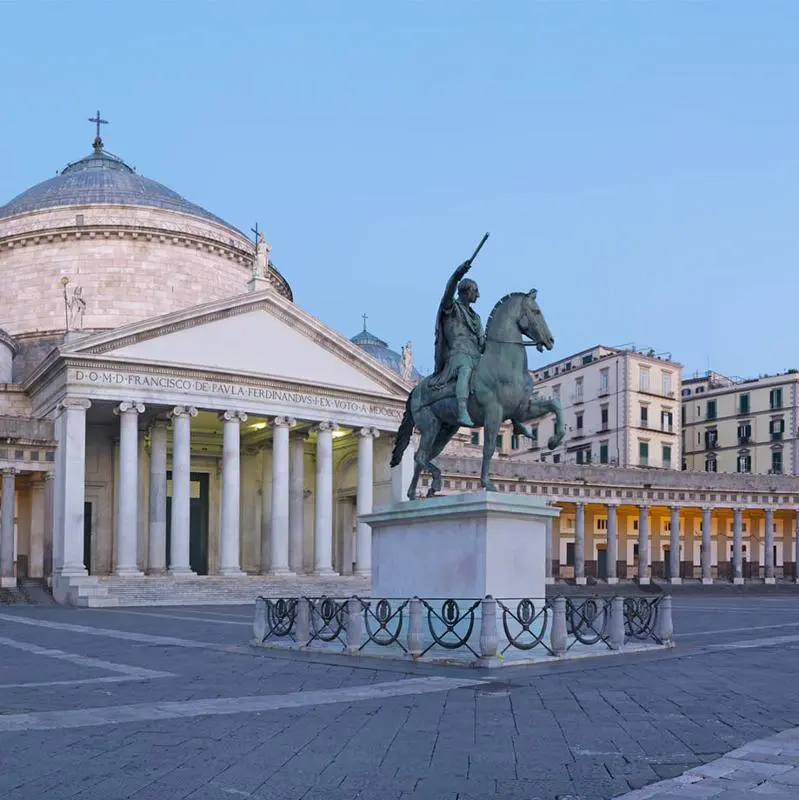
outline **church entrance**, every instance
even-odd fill
[[[209,475],[205,473],[190,473],[190,552],[189,557],[191,569],[198,575],[208,575],[208,540],[209,518]],[[171,545],[171,527],[172,473],[168,470],[167,475],[166,539],[167,565],[169,565],[169,556]]]

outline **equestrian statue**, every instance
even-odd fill
[[[525,423],[551,413],[555,414],[555,429],[547,444],[550,451],[559,445],[565,434],[562,406],[559,401],[534,397],[532,376],[529,371],[526,346],[535,346],[539,352],[552,349],[554,341],[546,321],[536,301],[537,291],[507,293],[494,307],[483,330],[481,320],[473,305],[479,297],[477,282],[465,277],[488,236],[486,232],[471,258],[461,264],[450,277],[438,310],[435,332],[435,372],[421,381],[410,393],[392,454],[391,467],[398,465],[416,427],[420,432],[420,444],[414,458],[414,472],[408,492],[409,499],[415,499],[419,477],[425,469],[433,476],[427,497],[434,496],[441,488],[441,472],[434,460],[461,427],[484,428],[481,486],[489,491],[497,491],[489,477],[489,469],[500,427],[505,420],[512,422],[514,434],[535,438]]]

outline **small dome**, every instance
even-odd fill
[[[103,150],[101,140],[93,153],[75,162],[69,164],[56,176],[40,183],[19,194],[5,205],[0,207],[0,219],[23,213],[60,206],[110,204],[154,207],[178,212],[206,219],[236,230],[233,226],[202,208],[186,200],[175,192],[159,183],[139,175],[121,159]]]
[[[350,340],[357,345],[375,359],[399,374],[401,374],[401,355],[390,349],[387,343],[378,337],[371,333],[365,328]],[[412,366],[411,381],[415,382],[421,380],[423,376]]]
[[[14,356],[18,351],[18,346],[13,337],[0,327],[0,345],[5,346]]]

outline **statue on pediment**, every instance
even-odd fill
[[[403,380],[410,381],[413,373],[412,350],[412,342],[408,341],[401,349],[400,374]]]
[[[255,250],[255,258],[254,269],[255,277],[268,277],[268,273],[269,255],[271,251],[271,246],[266,240],[263,233],[259,232]]]
[[[74,286],[72,294],[67,303],[68,313],[67,330],[72,331],[81,330],[83,326],[83,320],[87,304],[83,294],[83,290],[81,286]]]

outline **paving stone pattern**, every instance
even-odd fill
[[[799,637],[786,644],[757,646],[758,639],[798,632],[795,600],[735,599],[737,609],[695,608],[687,600],[675,606],[675,629],[695,628],[674,651],[490,671],[269,651],[247,647],[251,610],[234,607],[146,611],[4,608],[0,614],[0,636],[18,645],[0,645],[0,797],[12,800],[154,800],[254,798],[258,800],[479,800],[600,800],[627,795],[631,798],[714,797],[702,789],[732,792],[735,780],[746,783],[745,794],[717,794],[727,800],[737,797],[799,797],[788,782],[799,759],[799,741],[792,730],[799,725]],[[16,714],[63,720],[48,713],[91,710],[86,725],[42,730],[7,730]],[[752,631],[711,638],[718,649],[709,648],[703,625]],[[154,707],[185,708],[185,718],[151,718]],[[122,706],[134,708],[128,722],[103,724],[102,708],[115,720]],[[783,732],[781,750],[746,744]],[[395,696],[391,684],[415,680],[422,689]],[[753,646],[733,651],[719,646],[748,635]],[[315,705],[310,692],[330,692],[338,701]],[[225,714],[207,700],[233,698]],[[662,783],[706,764],[711,773],[688,772],[679,783]],[[446,678],[454,683],[433,687],[430,678]],[[789,791],[770,795],[761,790],[766,785]],[[662,794],[627,794],[642,789]]]

